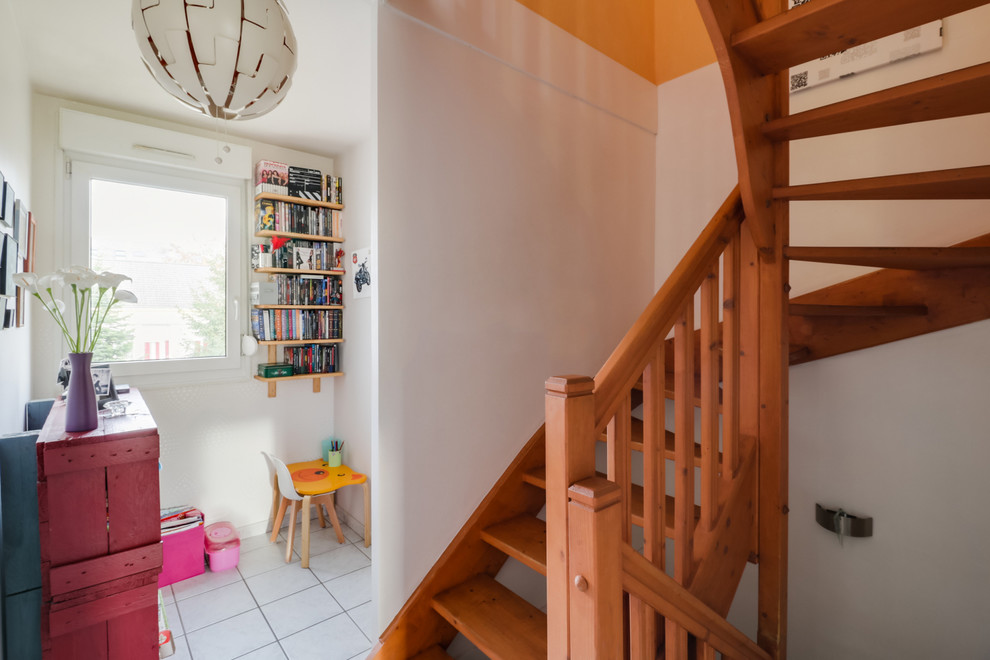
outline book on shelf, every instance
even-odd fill
[[[255,173],[256,194],[271,194],[288,195],[289,166],[283,163],[267,160],[261,160],[256,164]]]
[[[294,197],[298,197],[315,201],[322,201],[322,171],[315,169],[292,166],[291,165],[288,169],[288,195]]]
[[[256,202],[256,215],[257,219],[256,226],[258,231],[267,231],[276,230],[276,207],[275,202],[271,200],[261,199]]]
[[[340,372],[340,344],[313,344],[301,346],[289,346],[284,349],[284,361],[291,363],[296,374],[306,374],[335,373]]]
[[[333,340],[342,338],[342,311],[338,309],[332,310],[302,309],[252,309],[251,314],[251,322],[252,332],[258,341],[296,341]]]
[[[328,174],[324,177],[323,184],[323,201],[330,203],[339,204],[343,205],[342,184],[342,178]]]
[[[312,247],[298,246],[293,246],[293,268],[300,270],[317,270],[316,263],[314,260],[314,250]]]
[[[279,232],[306,234],[330,238],[339,237],[341,233],[342,217],[340,210],[335,210],[291,202],[268,200],[259,200],[257,230],[269,230]],[[260,206],[261,201],[265,202],[265,207]]]

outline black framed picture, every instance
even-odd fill
[[[2,247],[0,247],[0,295],[5,296],[15,296],[15,287],[13,279],[13,275],[18,272],[17,263],[17,254],[18,248],[16,243],[11,236],[4,234],[3,237]]]
[[[10,233],[12,230],[14,211],[15,194],[8,181],[4,179],[0,193],[0,230],[4,233]]]
[[[21,199],[15,200],[12,229],[13,229],[12,235],[18,246],[18,254],[23,259],[27,254],[27,239],[29,220],[29,213],[24,202]]]

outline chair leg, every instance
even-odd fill
[[[364,547],[370,547],[371,543],[371,499],[370,486],[367,480],[363,483],[364,493],[364,522],[365,526],[364,535]]]
[[[309,568],[310,532],[311,523],[310,514],[311,496],[307,495],[303,497],[302,504],[302,568]]]
[[[317,503],[317,511],[321,528],[326,528],[326,523],[323,510],[323,506],[319,503]]]
[[[292,501],[291,505],[286,554],[286,563],[290,563],[291,560],[294,536],[294,530],[296,517],[299,507],[299,501]]]
[[[334,530],[335,530],[338,543],[344,544],[345,540],[335,508],[335,503],[332,493],[331,496],[327,501],[327,512]]]
[[[278,510],[273,523],[273,527],[270,542],[275,543],[282,524],[287,506],[289,503],[289,499],[282,498],[279,505]]]
[[[274,523],[278,508],[280,498],[280,494],[277,485],[277,480],[273,485],[273,491],[272,504],[269,519],[269,525],[271,526],[268,531],[275,530],[278,528]]]

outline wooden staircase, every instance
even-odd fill
[[[719,57],[730,107],[741,182],[594,379],[567,375],[547,381],[547,425],[534,434],[387,629],[371,657],[439,659],[458,631],[491,658],[715,658],[786,658],[787,564],[787,366],[990,318],[990,234],[955,246],[917,248],[789,246],[790,200],[990,199],[990,165],[790,186],[788,144],[791,140],[990,112],[990,62],[792,115],[787,112],[787,67],[986,3],[972,0],[813,0],[785,12],[786,0],[697,0]],[[790,260],[877,267],[882,270],[788,300]],[[752,642],[724,620],[746,561],[759,563],[758,638]],[[493,579],[510,556],[548,579],[546,614]],[[605,442],[606,466],[595,465],[595,444]],[[644,548],[632,549],[632,527],[643,530]],[[633,457],[643,465],[643,481],[632,482]],[[674,420],[667,420],[664,399],[673,399]],[[675,482],[665,479],[668,463],[674,464]],[[547,523],[537,517],[545,505]]]

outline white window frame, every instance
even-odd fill
[[[111,363],[116,382],[126,379],[133,385],[163,385],[242,378],[247,375],[247,361],[242,358],[240,349],[241,317],[241,302],[244,298],[243,249],[244,200],[246,196],[245,183],[241,180],[192,172],[146,163],[66,152],[65,159],[69,163],[70,181],[67,187],[67,244],[65,254],[69,264],[90,264],[91,250],[89,182],[95,179],[226,197],[227,203],[226,274],[226,348],[224,357],[205,357]],[[135,217],[140,218],[140,209],[135,209]]]

